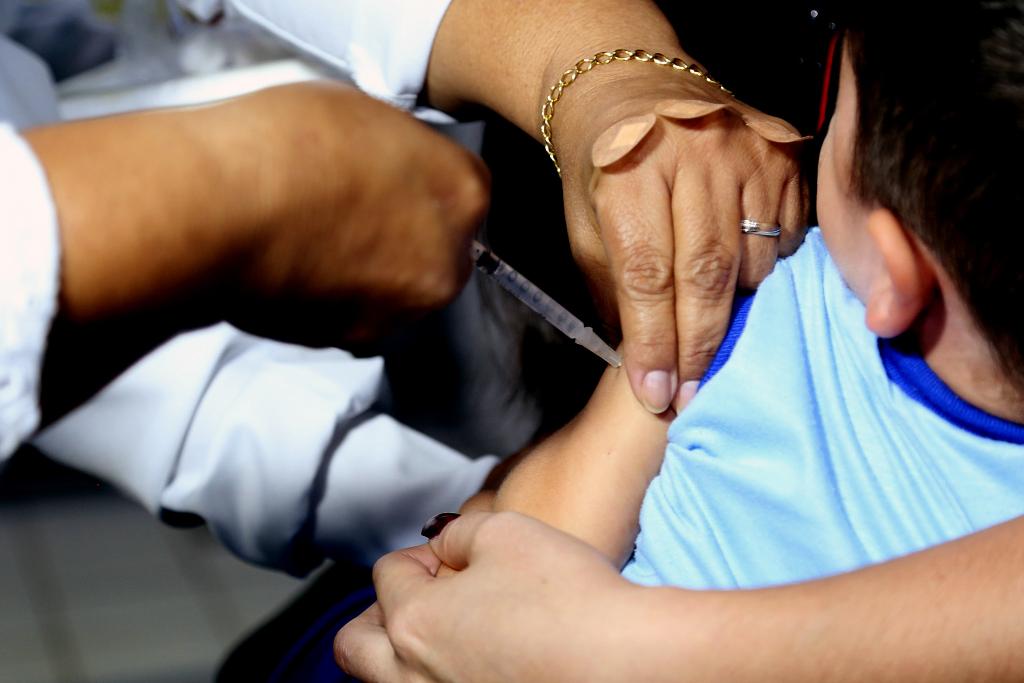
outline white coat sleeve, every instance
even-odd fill
[[[228,5],[244,17],[276,35],[305,53],[347,74],[357,86],[369,94],[406,109],[412,109],[423,87],[433,43],[440,24],[451,0],[292,0],[288,2],[277,0],[178,0],[200,18],[211,18]]]
[[[57,308],[59,243],[56,211],[44,172],[28,145],[10,125],[0,122],[0,463],[10,456],[22,441],[32,434],[39,424],[38,396],[40,371],[51,322]]]
[[[114,483],[153,512],[200,516],[230,550],[251,561],[301,574],[312,570],[328,555],[371,563],[384,552],[419,543],[419,526],[436,512],[455,509],[478,489],[497,459],[490,457],[472,460],[372,409],[383,383],[383,362],[380,358],[358,359],[338,349],[315,350],[257,339],[224,324],[177,338],[143,360],[94,399],[42,434],[36,443],[50,457]]]

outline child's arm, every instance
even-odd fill
[[[624,370],[608,369],[586,407],[571,423],[545,441],[515,458],[500,481],[491,506],[495,511],[512,510],[533,516],[582,539],[616,562],[622,563],[628,556],[637,532],[639,509],[646,489],[662,462],[671,415],[653,416],[635,399]],[[489,492],[485,491],[467,503],[467,509],[487,508]]]

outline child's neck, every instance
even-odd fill
[[[925,360],[929,366],[960,398],[992,415],[1017,423],[1024,424],[1024,394],[1010,382],[1006,372],[1000,365],[990,347],[976,327],[968,310],[958,296],[936,298],[917,325],[915,331]]]

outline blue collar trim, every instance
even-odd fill
[[[968,403],[955,394],[930,368],[919,353],[905,350],[891,340],[879,339],[878,346],[882,363],[889,379],[909,396],[925,406],[953,425],[979,436],[986,438],[1024,446],[1024,425],[1014,423],[992,415]]]
[[[754,299],[754,293],[740,293],[734,301],[729,328],[711,364],[700,383],[701,387],[717,374],[730,358],[737,342],[744,331],[750,309]]]

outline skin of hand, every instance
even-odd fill
[[[335,658],[346,671],[369,683],[430,682],[462,683],[595,681],[785,681],[791,683],[819,681],[1009,681],[1024,678],[1024,623],[1019,617],[1024,588],[1019,568],[1024,560],[1024,521],[1015,520],[965,538],[867,569],[807,583],[760,590],[707,592],[634,586],[618,576],[612,564],[589,546],[536,520],[514,513],[474,512],[449,523],[429,545],[393,553],[380,560],[373,570],[380,602],[340,631],[335,640]],[[460,571],[456,575],[434,577],[442,562]]]
[[[661,413],[673,402],[683,383],[701,378],[726,330],[736,284],[753,287],[770,272],[778,255],[792,252],[801,240],[806,219],[807,197],[793,146],[768,142],[729,110],[691,121],[659,120],[639,148],[616,165],[597,171],[590,158],[596,139],[611,126],[627,118],[651,113],[660,101],[685,99],[718,102],[730,97],[694,76],[651,64],[614,62],[578,77],[556,106],[553,122],[555,148],[562,164],[566,215],[573,252],[607,318],[621,323],[628,376],[635,394],[648,409]],[[539,139],[540,108],[553,84],[577,61],[601,51],[639,47],[690,61],[664,16],[650,0],[566,0],[555,4],[544,0],[454,0],[437,34],[428,75],[428,92],[435,105],[450,109],[476,104],[491,108]],[[784,226],[781,240],[741,235],[739,221],[747,217]],[[749,117],[757,112],[739,103]]]
[[[437,554],[459,574],[448,578],[434,578],[441,562],[428,545],[386,556],[373,568],[379,602],[341,631],[334,642],[337,661],[346,671],[369,683],[388,681],[547,681],[604,680],[574,669],[577,657],[566,657],[566,650],[582,649],[605,639],[607,648],[617,648],[604,628],[613,615],[627,608],[630,586],[619,577],[615,567],[592,548],[537,521],[514,513],[470,513],[449,524],[440,538],[447,548]],[[518,601],[524,601],[533,617],[540,603],[546,626],[531,633],[516,617]],[[490,632],[480,639],[465,640],[466,632],[486,625]],[[494,574],[478,563],[479,551],[487,556],[486,564],[505,576],[493,583]],[[463,599],[480,601],[484,611],[462,603]],[[501,539],[506,531],[513,533],[507,544]],[[493,618],[506,609],[508,620]],[[481,666],[481,658],[497,667]],[[422,647],[437,647],[437,652],[427,652]],[[573,577],[568,586],[561,577]],[[547,576],[560,577],[548,583]],[[574,623],[585,616],[585,623]]]
[[[469,244],[488,204],[489,178],[482,161],[408,115],[349,88],[323,82],[276,88],[211,106],[133,114],[35,129],[25,135],[47,173],[58,214],[62,246],[60,308],[47,363],[62,368],[63,342],[97,351],[84,394],[96,388],[139,355],[177,331],[225,319],[257,334],[314,345],[361,342],[416,314],[442,305],[456,295],[470,272]],[[65,386],[64,396],[82,398]]]

